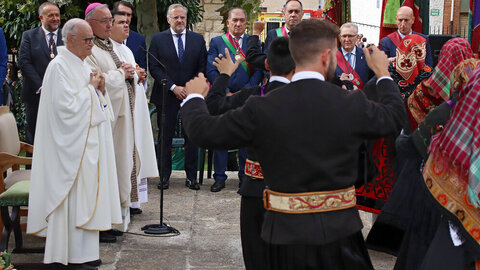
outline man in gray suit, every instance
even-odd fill
[[[23,32],[20,46],[18,62],[24,79],[21,97],[25,103],[26,107],[26,111],[27,131],[26,129],[27,142],[33,144],[36,124],[37,114],[43,78],[46,69],[49,63],[57,54],[57,46],[63,45],[61,30],[59,27],[60,23],[60,10],[56,4],[49,2],[45,2],[38,7],[39,18],[41,22],[42,26]]]

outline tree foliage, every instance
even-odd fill
[[[5,33],[8,48],[18,48],[21,40],[22,33],[27,30],[40,26],[37,9],[39,5],[47,0],[31,0],[27,1],[21,0],[2,0],[0,3],[0,27],[2,27]],[[137,9],[138,14],[132,18],[131,28],[135,30],[138,28],[152,28],[151,25],[145,26],[137,25],[136,17],[149,18],[153,18],[158,24],[158,28],[153,26],[155,31],[168,29],[169,26],[166,20],[166,15],[168,6],[174,3],[179,3],[187,7],[188,11],[188,16],[187,20],[188,28],[192,29],[195,23],[202,21],[204,10],[200,0],[156,0],[156,8],[153,4],[148,8]],[[84,11],[88,4],[94,2],[94,0],[48,0],[59,6],[62,20],[62,24],[69,19],[77,17],[84,18]],[[107,4],[111,7],[116,0],[102,0],[101,2]],[[145,0],[125,0],[138,5]],[[144,29],[147,34],[151,35],[151,29]],[[155,10],[157,16],[155,17]]]
[[[261,11],[260,7],[262,0],[224,0],[224,6],[223,6],[217,10],[223,18],[222,23],[224,26],[224,31],[227,31],[226,23],[228,16],[228,11],[233,8],[241,8],[245,10],[248,16],[248,23],[249,25],[254,22],[257,18]]]
[[[187,18],[187,28],[192,29],[194,24],[203,20],[203,14],[204,10],[200,0],[157,0],[157,13],[159,30],[161,31],[167,29],[169,26],[166,19],[167,17],[167,11],[169,6],[176,3],[181,4],[188,9]]]

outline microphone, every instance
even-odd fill
[[[160,63],[160,65],[165,73],[167,72],[167,70],[163,63],[159,60],[151,53],[142,46],[137,47],[139,48],[146,52],[146,54],[147,52],[149,56],[153,57],[153,60],[154,58],[159,65]]]

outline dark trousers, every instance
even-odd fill
[[[266,269],[267,261],[266,251],[267,246],[265,241],[261,239],[261,230],[265,212],[262,198],[241,196],[240,220],[242,251],[246,270],[262,270]]]
[[[225,172],[227,168],[228,160],[228,151],[226,150],[215,150],[214,153],[214,172],[213,176],[216,181],[225,181],[227,178],[227,174],[226,176]],[[246,157],[246,151],[243,147],[242,149],[238,149],[238,175],[239,179],[242,179],[244,172]]]
[[[459,246],[454,246],[450,233],[448,221],[443,219],[440,225],[439,225],[434,237],[426,253],[422,263],[419,269],[424,270],[434,269],[441,270],[455,269],[458,270],[472,270],[476,269],[475,264],[475,260],[471,258],[469,251],[465,243]]]
[[[164,142],[165,144],[162,148],[161,141],[161,133],[159,130],[158,139],[157,159],[160,162],[160,153],[162,154],[165,165],[163,175],[164,179],[168,181],[170,177],[172,169],[172,154],[171,150],[173,137],[175,130],[180,105],[180,101],[170,94],[168,93],[165,111],[165,119]],[[198,157],[198,148],[191,143],[183,131],[185,142],[184,146],[185,152],[185,158],[184,165],[187,178],[191,180],[196,180]],[[161,104],[156,104],[157,108],[157,123],[160,130],[162,122],[161,108]],[[160,171],[160,163],[158,165]]]
[[[361,231],[352,235],[333,242],[321,245],[279,245],[269,244],[267,247],[267,255],[268,265],[267,269],[276,270],[281,270],[285,269],[292,270],[366,270],[372,270],[373,268],[367,249],[365,245]]]
[[[36,125],[39,103],[34,101],[32,102],[27,102],[25,103],[26,123],[26,139],[28,143],[33,145],[34,143]]]

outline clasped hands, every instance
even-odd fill
[[[105,78],[103,74],[104,73],[98,72],[92,72],[94,73],[90,73],[90,79],[89,84],[91,84],[94,88],[100,90],[104,96],[105,94]]]
[[[138,80],[139,83],[143,83],[145,81],[147,73],[146,73],[145,69],[141,68],[137,63],[135,67],[131,64],[127,64],[129,63],[122,62],[120,68],[122,68],[124,71],[125,75],[125,79],[132,79],[136,73],[139,79]]]

